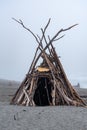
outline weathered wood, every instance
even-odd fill
[[[25,78],[21,84],[19,88],[15,94],[11,102],[11,104],[23,105],[28,106],[36,106],[34,98],[36,98],[36,100],[38,100],[40,106],[42,103],[42,100],[44,100],[43,102],[46,102],[46,104],[55,106],[56,105],[67,105],[82,106],[86,106],[86,104],[80,97],[76,92],[70,83],[65,73],[62,65],[57,54],[53,45],[53,41],[54,42],[64,37],[64,35],[58,38],[59,34],[68,30],[69,30],[77,25],[78,24],[76,24],[65,29],[60,29],[51,39],[49,35],[48,36],[48,41],[45,34],[45,33],[50,23],[50,18],[49,20],[44,28],[45,29],[41,28],[42,36],[36,35],[29,29],[25,26],[21,20],[19,20],[19,21],[13,18],[15,21],[22,25],[22,27],[28,31],[33,35],[36,40],[38,44],[34,57],[28,72]],[[46,73],[45,69],[44,68],[44,72],[39,72],[37,68],[37,63],[40,58],[42,58],[43,59],[42,66],[40,64],[40,67],[47,67],[48,71]],[[41,80],[39,83],[40,86],[43,92],[41,98],[41,93],[40,95],[41,90],[36,90],[38,91],[38,95],[35,96],[37,97],[34,97],[36,89],[41,89],[39,88],[38,87],[38,81]],[[52,100],[51,102],[50,97],[50,95]],[[48,102],[44,101],[47,99]],[[45,96],[46,96],[46,98],[42,98]],[[45,43],[45,48],[44,46]],[[48,83],[49,81],[49,85]],[[50,89],[48,88],[50,87]],[[44,103],[43,105],[45,105]],[[49,92],[48,90],[49,89]]]

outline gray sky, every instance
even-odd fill
[[[59,29],[63,28],[66,28],[76,23],[79,23],[79,25],[71,30],[63,33],[67,35],[65,37],[53,45],[56,47],[57,54],[61,56],[61,61],[63,65],[65,71],[69,79],[77,79],[83,77],[87,78],[87,58],[86,60],[87,54],[87,23],[87,0],[59,0],[30,0],[32,1],[26,0],[3,0],[1,1],[0,2],[0,78],[15,80],[23,80],[24,77],[28,70],[34,55],[34,54],[37,44],[34,38],[17,23],[11,19],[13,17],[17,19],[22,19],[25,25],[31,29],[35,34],[37,34],[41,35],[41,33],[40,28],[45,26],[45,25],[50,17],[51,18],[51,22],[48,31],[48,32],[52,37]]]

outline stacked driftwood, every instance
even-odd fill
[[[63,37],[65,36],[63,35],[60,37],[58,37],[60,33],[68,30],[72,28],[78,24],[73,25],[66,29],[62,29],[57,32],[51,39],[50,36],[46,37],[45,33],[50,22],[50,18],[44,29],[41,28],[42,35],[40,38],[39,36],[34,34],[29,28],[25,27],[25,26],[21,20],[19,20],[19,21],[13,18],[14,20],[20,24],[33,35],[36,40],[38,44],[38,46],[36,50],[34,58],[32,62],[29,70],[24,80],[21,84],[19,88],[13,98],[11,102],[11,104],[24,105],[28,106],[45,105],[54,105],[52,106],[59,105],[69,105],[80,106],[84,106],[86,105],[84,101],[81,99],[72,86],[69,82],[63,68],[58,56],[53,45],[53,42],[57,41]],[[40,58],[44,59],[43,60],[41,64],[38,66],[40,67],[43,69],[44,67],[44,71],[40,71],[39,70],[37,66],[37,63]]]

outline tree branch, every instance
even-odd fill
[[[48,44],[44,33],[44,31],[41,27],[42,34],[46,44],[47,46]],[[49,46],[48,47],[48,49],[51,55],[51,52]]]
[[[39,43],[38,39],[34,33],[28,28],[24,25],[22,20],[19,19],[19,21],[14,18],[12,18],[13,20],[22,25],[22,27],[31,33],[34,37],[38,43]]]
[[[35,66],[38,60],[41,56],[44,51],[46,51],[47,48],[51,45],[52,47],[52,43],[50,42],[42,49],[43,48],[38,48],[42,51],[40,53],[36,59],[34,63],[34,65],[32,69],[32,71]],[[59,37],[59,39],[57,40],[59,40],[63,37]]]
[[[42,46],[42,41],[45,35],[46,30],[50,23],[51,19],[50,17],[44,29],[41,28],[42,33],[42,37],[40,41],[41,45]],[[42,48],[43,48],[44,47],[42,47]]]
[[[58,35],[62,32],[69,30],[74,27],[78,25],[79,24],[75,24],[65,29],[61,29],[55,34],[57,35],[53,35],[55,36],[50,40],[52,44],[53,41],[55,41],[55,37],[56,39]]]
[[[48,22],[44,29],[44,33],[45,32],[50,23],[51,19],[50,17],[48,21]]]
[[[57,41],[65,36],[65,34],[60,37],[56,39],[53,40],[56,41]]]
[[[63,35],[62,36],[58,38],[53,40],[53,41],[57,41],[65,36],[65,34]],[[49,44],[51,42],[50,37],[48,34]]]

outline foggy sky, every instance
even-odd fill
[[[12,20],[12,16],[13,17],[17,19],[22,19],[25,25],[31,29],[34,33],[40,35],[41,37],[41,33],[40,28],[45,26],[49,18],[51,18],[51,22],[49,27],[48,30],[48,34],[52,37],[56,32],[62,28],[66,28],[76,23],[80,24],[76,27],[66,32],[65,32],[61,34],[65,34],[65,37],[59,41],[55,43],[54,44],[55,47],[58,55],[61,56],[61,61],[63,65],[65,71],[69,79],[74,79],[80,77],[87,77],[87,24],[87,0],[60,0],[62,1],[56,0],[31,0],[33,1],[25,0],[14,0],[16,1],[8,0],[2,0],[4,1],[0,1],[0,78],[3,79],[18,80],[22,81],[26,74],[28,70],[34,55],[37,44],[35,40],[30,33],[24,30],[19,24]]]

